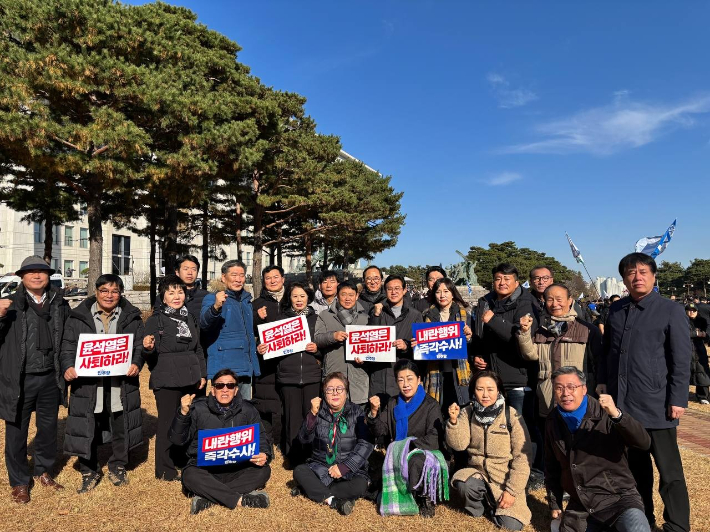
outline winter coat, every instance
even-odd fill
[[[28,319],[27,314],[30,310],[24,285],[20,284],[18,290],[7,298],[13,302],[6,315],[0,319],[0,419],[12,422],[16,422],[22,389],[21,382],[24,371],[27,352],[28,336],[39,333],[28,329]],[[58,390],[62,395],[66,404],[65,383],[60,366],[59,358],[64,332],[65,323],[70,310],[68,305],[57,288],[48,286],[47,298],[50,303],[50,319],[49,323],[54,347],[53,354],[56,381]]]
[[[530,385],[534,386],[535,378],[529,380],[528,369],[533,370],[529,377],[534,377],[535,364],[527,361],[522,357],[515,334],[521,317],[529,313],[533,318],[532,330],[537,330],[538,324],[532,295],[526,290],[519,286],[512,295],[502,300],[497,300],[497,294],[492,291],[479,300],[475,332],[476,340],[474,347],[475,356],[483,357],[489,368],[499,374],[501,378],[506,391]],[[495,314],[488,323],[483,323],[482,319],[485,309],[490,309]]]
[[[531,330],[525,333],[518,329],[516,333],[521,354],[526,360],[537,361],[539,365],[537,380],[537,393],[540,417],[546,417],[553,407],[554,397],[551,375],[555,370],[565,366],[574,366],[587,376],[587,387],[591,394],[595,388],[595,361],[601,356],[602,336],[597,327],[578,319],[574,308],[568,314],[558,318],[543,314],[543,322],[536,331]],[[550,325],[559,322],[565,322],[563,334],[556,337]]]
[[[64,445],[64,453],[88,459],[91,454],[91,444],[95,437],[95,409],[97,401],[97,386],[104,377],[79,377],[70,383],[69,413],[66,422]],[[62,374],[75,364],[75,357],[80,334],[96,334],[97,332],[91,309],[96,301],[96,297],[90,297],[72,310],[67,321],[60,357]],[[143,443],[142,422],[139,376],[132,377],[122,376],[120,380],[120,396],[124,414],[124,432],[129,451]],[[142,369],[144,362],[142,355],[143,349],[144,327],[140,311],[122,296],[119,303],[121,309],[116,330],[116,334],[133,334],[133,353],[131,363]],[[110,439],[110,432],[103,431],[101,442],[107,443]]]
[[[413,447],[425,450],[441,450],[444,439],[444,428],[441,415],[441,408],[438,401],[426,394],[424,399],[419,407],[408,417],[408,424],[407,437],[417,438],[412,442]],[[387,441],[393,441],[396,436],[396,422],[393,410],[402,397],[398,394],[390,399],[373,419],[369,414],[366,419],[373,437],[377,439],[383,438]]]
[[[336,432],[337,453],[335,458],[334,465],[339,465],[341,470],[346,469],[342,476],[343,480],[350,480],[357,476],[368,479],[368,459],[374,448],[366,426],[362,407],[347,400],[344,406],[343,414],[347,422],[346,433]],[[309,412],[300,430],[298,437],[300,442],[305,445],[310,445],[312,449],[312,456],[305,461],[309,467],[319,478],[324,485],[328,486],[333,482],[333,478],[329,475],[328,470],[331,466],[327,462],[328,447],[330,443],[329,433],[333,423],[333,415],[324,400],[316,416]]]
[[[708,357],[705,343],[707,335],[708,324],[704,317],[698,316],[693,320],[689,319],[689,325],[692,349],[691,364],[691,375],[690,384],[697,386],[710,386],[710,369],[708,365]]]
[[[613,421],[594,398],[588,397],[587,410],[580,426],[572,435],[558,410],[554,409],[546,420],[545,433],[545,482],[548,489],[551,510],[561,509],[563,491],[571,495],[562,521],[570,530],[582,532],[586,530],[584,519],[586,513],[609,525],[625,510],[631,508],[644,509],[643,502],[636,488],[636,482],[628,467],[628,446],[646,450],[652,445],[650,437],[642,425],[626,412],[622,411],[622,418],[617,422]]]
[[[329,304],[323,295],[319,288],[315,293],[315,296],[313,302],[311,302],[309,306],[314,309],[317,315],[326,310],[327,310],[337,297],[338,296],[334,296],[334,300]]]
[[[229,408],[224,413],[220,410],[218,402],[213,394],[193,400],[187,415],[183,415],[179,406],[169,430],[168,435],[170,442],[179,447],[184,447],[188,458],[187,467],[195,466],[197,462],[199,436],[198,431],[203,430],[255,425],[259,426],[259,452],[267,455],[269,462],[273,456],[272,443],[265,431],[256,408],[248,401],[242,398],[241,393],[238,391]],[[260,467],[247,461],[231,464],[225,467],[232,471],[253,467]]]
[[[256,353],[259,360],[260,376],[256,381],[256,385],[253,394],[253,399],[276,400],[280,400],[275,389],[277,368],[279,361],[279,357],[264,360],[262,355]],[[254,328],[254,335],[258,344],[260,343],[257,326],[264,324],[281,320],[285,318],[282,314],[280,309],[279,302],[263,287],[260,298],[255,299],[252,303]],[[261,318],[258,314],[258,310],[266,306],[267,314],[266,318]]]
[[[383,286],[376,292],[370,292],[367,288],[363,288],[363,289],[358,298],[358,302],[361,304],[365,311],[365,312],[369,314],[374,305],[378,303],[384,303],[386,299],[386,294]]]
[[[189,340],[177,338],[178,327],[176,322],[159,310],[147,319],[144,332],[145,336],[153,335],[155,339],[155,344],[153,352],[144,350],[143,357],[147,361],[150,372],[149,389],[172,388],[180,388],[199,383],[201,378],[206,378],[206,363],[199,339],[200,329],[197,320],[193,314],[188,314],[187,321],[191,336]]]
[[[613,303],[605,329],[603,354],[597,366],[597,383],[607,385],[607,391],[613,398],[620,409],[630,414],[646,428],[670,428],[678,425],[678,420],[668,420],[667,415],[668,406],[687,407],[692,349],[688,327],[688,320],[682,306],[653,291],[636,303],[628,296]]]
[[[306,351],[294,353],[279,358],[276,376],[277,383],[281,385],[300,385],[316,383],[320,383],[323,377],[322,370],[322,356],[320,352],[310,353]],[[313,309],[309,307],[309,313],[306,317],[312,342],[315,336],[315,327],[318,316]],[[284,317],[294,317],[297,315],[292,311],[285,311]]]
[[[532,444],[525,422],[515,409],[504,404],[503,409],[509,409],[507,414],[502,410],[490,425],[483,425],[477,421],[473,413],[473,407],[469,405],[461,409],[456,424],[452,424],[448,419],[446,423],[446,442],[455,451],[466,451],[468,456],[468,467],[459,470],[453,475],[452,482],[460,481],[464,482],[474,475],[480,476],[490,487],[494,499],[498,500],[504,490],[515,498],[513,505],[506,509],[496,509],[496,515],[512,517],[526,525],[530,523],[531,513],[526,501],[526,486],[528,481],[532,459]]]
[[[354,362],[345,360],[345,342],[339,342],[334,339],[334,333],[338,331],[345,331],[345,326],[341,323],[336,310],[337,298],[328,310],[321,312],[318,316],[316,323],[314,340],[324,357],[324,375],[334,372],[343,372],[349,381],[350,399],[354,404],[365,404],[369,398],[369,377],[365,369]],[[351,325],[367,325],[369,317],[358,300],[356,304],[357,316]]]
[[[397,349],[396,356],[398,360],[404,358],[413,359],[413,352],[410,341],[413,337],[412,324],[424,322],[419,311],[403,303],[400,316],[395,318],[389,301],[385,300],[380,316],[376,316],[371,312],[368,324],[378,326],[395,326],[396,339],[403,339],[407,347],[404,351]],[[370,381],[370,395],[379,394],[384,394],[391,397],[397,395],[399,391],[393,370],[395,363],[386,364],[380,363],[373,363],[369,365]]]
[[[207,353],[207,378],[211,379],[217,371],[227,368],[232,370],[239,376],[260,376],[260,368],[257,356],[253,331],[253,318],[251,300],[251,294],[243,290],[239,292],[227,290],[227,298],[218,312],[214,310],[216,295],[212,293],[206,295],[203,301],[200,319],[200,326],[205,332],[205,337]]]

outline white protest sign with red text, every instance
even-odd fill
[[[346,346],[346,360],[353,360],[356,358],[370,362],[387,362],[391,363],[396,362],[396,334],[394,326],[364,326],[348,325],[346,328],[347,337]]]
[[[125,376],[131,364],[133,348],[133,334],[80,334],[77,350],[74,369],[79,377],[92,376]]]
[[[267,344],[267,350],[263,357],[265,360],[303,351],[306,349],[307,344],[311,342],[310,332],[305,315],[294,317],[259,325],[257,327],[261,344]]]

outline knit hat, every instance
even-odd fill
[[[50,267],[44,260],[42,257],[35,255],[26,258],[22,263],[20,269],[15,272],[15,275],[22,276],[26,271],[35,270],[46,270],[49,276],[55,273],[55,270]]]

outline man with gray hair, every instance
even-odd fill
[[[246,266],[241,260],[229,260],[221,266],[221,279],[227,290],[206,295],[203,300],[200,317],[200,325],[205,334],[205,347],[207,351],[207,378],[211,380],[217,371],[228,368],[238,375],[240,394],[246,399],[252,399],[252,378],[260,376],[260,368],[256,352],[253,321],[252,295],[244,290],[246,278]]]
[[[545,456],[545,480],[548,491],[552,519],[561,518],[560,532],[576,532],[614,530],[621,532],[649,532],[650,528],[644,512],[644,505],[628,465],[628,448],[649,449],[651,442],[649,435],[640,423],[618,408],[610,395],[601,394],[598,400],[587,396],[586,375],[575,367],[563,366],[551,374],[556,406],[546,419]],[[562,498],[565,491],[570,494],[570,502],[562,512]]]

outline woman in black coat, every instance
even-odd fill
[[[362,408],[348,400],[349,383],[344,374],[337,372],[324,377],[323,388],[325,399],[324,403],[319,396],[312,398],[310,410],[302,426],[299,436],[301,443],[312,446],[312,454],[305,464],[298,465],[294,471],[294,479],[299,488],[291,494],[298,494],[300,490],[310,499],[319,503],[324,503],[337,510],[343,515],[351,514],[356,499],[365,495],[368,485],[368,459],[374,447],[371,443]]]
[[[172,449],[168,437],[168,432],[183,395],[195,393],[204,388],[206,381],[206,364],[200,341],[200,329],[195,317],[185,306],[186,292],[186,284],[176,275],[169,275],[161,280],[159,287],[160,302],[153,314],[146,322],[143,344],[143,357],[147,361],[151,373],[149,385],[154,392],[158,413],[158,421],[155,450],[155,478],[171,481],[178,479],[175,459],[181,464],[177,449]]]
[[[304,459],[298,435],[304,420],[311,408],[311,400],[319,395],[320,384],[322,379],[321,358],[315,343],[311,341],[303,351],[284,356],[279,360],[276,377],[278,389],[283,405],[283,432],[284,440],[281,448],[284,455],[289,457],[291,465],[296,465]],[[313,339],[317,317],[314,309],[309,306],[314,297],[313,291],[305,283],[295,282],[288,286],[281,302],[281,312],[284,317],[306,316],[311,338]]]

